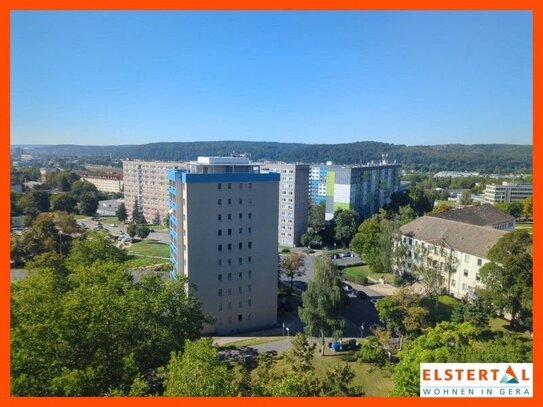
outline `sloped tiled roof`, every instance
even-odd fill
[[[477,206],[467,207],[460,209],[454,209],[434,215],[429,215],[436,217],[479,226],[490,226],[501,223],[515,221],[514,217],[488,204]]]
[[[473,225],[440,218],[432,216],[423,216],[401,227],[401,231],[403,235],[415,238],[419,240],[438,245],[442,243],[454,250],[484,258],[487,258],[487,253],[497,242],[507,232],[487,227]]]

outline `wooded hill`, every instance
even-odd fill
[[[199,156],[224,156],[233,152],[250,154],[252,160],[276,160],[288,162],[321,163],[329,161],[339,164],[364,164],[373,160],[380,160],[383,154],[388,154],[388,160],[400,163],[407,169],[422,171],[457,170],[479,171],[486,173],[531,172],[533,147],[529,145],[481,144],[474,145],[454,144],[419,146],[409,146],[367,141],[342,144],[312,144],[238,141],[209,141],[205,142],[163,142],[138,145],[96,146],[64,145],[28,146],[33,152],[62,156],[111,156],[111,158],[180,161],[192,160]]]

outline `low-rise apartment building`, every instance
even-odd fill
[[[460,299],[473,296],[478,289],[483,287],[479,272],[480,268],[489,262],[488,257],[488,252],[507,232],[489,227],[479,226],[431,216],[423,216],[401,227],[402,241],[406,246],[407,252],[406,269],[410,270],[416,262],[424,262],[441,270],[441,284],[445,293]]]
[[[513,231],[515,227],[516,221],[514,217],[500,210],[489,204],[477,205],[479,206],[466,207],[458,209],[452,209],[448,211],[437,214],[431,216],[463,223],[494,228],[495,229],[509,231]]]
[[[119,193],[123,191],[123,179],[122,175],[118,174],[81,174],[81,180],[89,182],[95,185],[98,190],[99,191],[111,193]]]

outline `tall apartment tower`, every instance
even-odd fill
[[[169,182],[170,228],[170,255],[173,266],[172,277],[186,276],[195,287],[194,293],[202,304],[203,310],[216,318],[216,323],[205,326],[203,333],[227,334],[268,327],[276,324],[277,308],[277,258],[278,246],[277,237],[279,174],[264,174],[245,157],[198,157],[198,161],[189,163],[188,170],[170,170],[168,174]]]
[[[307,232],[308,222],[309,198],[308,192],[309,178],[309,165],[303,164],[267,163],[261,167],[263,172],[276,173],[280,174],[279,193],[279,212],[278,235],[278,243],[282,246],[295,247],[300,245],[300,241],[301,235]]]
[[[123,163],[123,174],[125,203],[129,218],[134,208],[134,202],[137,200],[139,208],[143,213],[146,220],[151,223],[162,223],[167,215],[168,211],[168,170],[176,168],[186,168],[185,163],[177,162],[126,160]]]
[[[385,205],[389,203],[391,194],[399,190],[401,175],[401,165],[382,162],[360,166],[339,166],[335,165],[317,166],[311,166],[310,198],[313,203],[326,202],[325,220],[331,220],[336,209],[353,209],[364,219],[369,218]]]

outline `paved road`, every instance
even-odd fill
[[[169,244],[169,238],[170,238],[168,229],[162,229],[164,230],[159,230],[150,233],[147,239],[156,240],[164,243]],[[105,221],[101,221],[102,226],[109,232],[115,235],[119,235],[123,232],[126,233],[126,225],[119,224],[121,225],[112,226]],[[78,222],[86,226],[88,229],[93,230],[97,227],[98,223],[90,218],[77,220]]]

